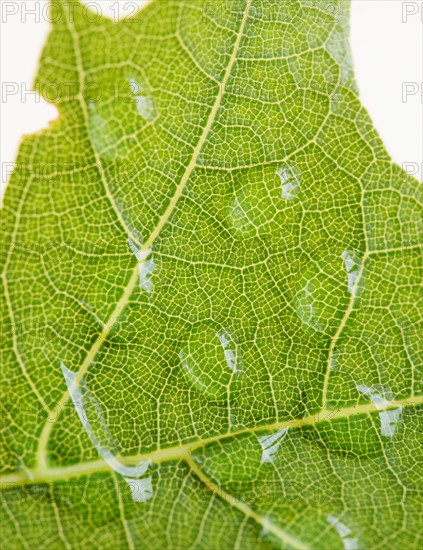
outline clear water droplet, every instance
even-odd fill
[[[402,407],[396,406],[394,398],[389,388],[380,386],[370,387],[363,384],[357,384],[356,389],[370,400],[374,407],[369,407],[368,414],[356,414],[343,418],[336,418],[333,411],[323,416],[318,415],[312,425],[306,425],[301,428],[302,435],[307,439],[313,442],[319,447],[330,451],[333,456],[338,455],[354,458],[362,458],[366,460],[382,456],[385,451],[384,447],[387,442],[387,438],[392,438],[398,430],[401,421]]]
[[[313,261],[307,260],[302,271],[300,271],[295,298],[295,308],[298,316],[306,327],[325,334],[330,335],[335,333],[344,314],[350,303],[350,299],[345,284],[345,273],[340,255],[328,252],[316,257]]]
[[[333,352],[330,364],[330,369],[334,371],[338,370],[337,369],[337,366],[339,351],[336,347]]]
[[[140,250],[128,235],[128,243],[131,250],[135,256],[138,261],[140,261],[145,258],[150,254],[151,250],[143,251]]]
[[[315,308],[313,295],[314,289],[314,285],[313,281],[307,281],[303,288],[297,293],[297,298],[296,309],[299,316],[305,324],[317,331],[322,332],[323,330],[323,325],[319,322],[319,318]]]
[[[79,381],[78,373],[69,370],[62,361],[60,365],[71,399],[82,425],[91,441],[100,455],[109,466],[116,472],[124,477],[125,481],[135,481],[137,487],[146,489],[148,485],[152,497],[151,475],[149,478],[137,479],[146,474],[151,465],[151,461],[144,462],[142,461],[135,466],[127,465],[120,459],[116,444],[112,435],[106,424],[102,408],[89,389],[84,378]],[[148,500],[145,496],[145,500],[137,500],[141,502]],[[150,485],[145,481],[150,479]]]
[[[358,291],[358,286],[361,268],[361,261],[357,252],[355,251],[344,250],[341,257],[344,261],[345,271],[346,269],[348,280],[348,292],[352,295],[356,296]]]
[[[111,176],[110,183],[112,187],[115,202],[117,207],[125,218],[125,210],[122,205],[127,201],[119,195],[121,194],[115,179],[122,166],[121,162],[128,162],[125,166],[125,172],[134,170],[134,163],[130,160],[131,152],[139,149],[139,143],[133,134],[124,134],[123,139],[117,139],[116,134],[116,123],[115,116],[117,108],[114,103],[110,98],[104,98],[104,100],[92,101],[88,103],[88,131],[94,147],[98,153],[102,162],[108,163],[110,160],[116,164],[106,166]],[[119,106],[118,109],[127,109],[126,103],[125,106]],[[128,225],[133,226],[129,219]],[[140,126],[144,123],[140,120]],[[105,164],[103,169],[106,170]]]
[[[336,530],[340,536],[342,540],[345,550],[356,550],[359,546],[359,542],[357,538],[353,536],[352,530],[344,523],[338,520],[339,519],[332,515],[328,515],[326,519]]]
[[[183,370],[187,378],[197,391],[201,392],[210,399],[217,400],[227,400],[233,376],[239,372],[241,365],[241,360],[238,346],[232,333],[225,328],[218,329],[211,323],[194,327],[184,348],[180,351],[179,356]]]
[[[384,409],[390,406],[391,399],[387,400],[383,394],[390,391],[384,388],[379,391],[378,389],[369,387],[365,385],[356,385],[357,390],[364,395],[370,399],[374,404],[377,409]]]
[[[151,276],[156,268],[157,267],[155,263],[153,258],[150,258],[142,263],[140,266],[140,288],[144,290],[150,294],[153,292],[153,282]]]
[[[237,359],[235,355],[236,351],[231,345],[229,333],[224,329],[221,330],[223,331],[216,333],[216,336],[220,342],[222,347],[224,351],[225,359],[228,366],[233,372],[237,372]]]
[[[157,116],[154,103],[152,98],[148,94],[145,86],[141,86],[138,81],[133,78],[129,78],[129,84],[131,89],[136,103],[138,113],[148,122],[152,122]]]
[[[95,148],[99,153],[102,159],[108,160],[113,158],[113,151],[110,149],[113,147],[112,130],[110,123],[107,122],[107,118],[109,114],[107,107],[94,102],[90,101],[88,105],[89,115],[89,121],[88,128],[91,140],[93,143]]]
[[[281,180],[282,192],[282,198],[286,200],[291,201],[295,199],[298,195],[300,191],[301,169],[291,165],[287,165],[282,167],[277,170],[277,174]]]
[[[152,476],[149,476],[144,478],[138,479],[124,478],[130,488],[131,492],[132,499],[137,502],[144,503],[151,499],[153,495]]]
[[[151,248],[147,250],[140,250],[131,239],[132,238],[128,237],[128,242],[131,249],[137,259],[139,263],[139,267],[140,279],[139,284],[141,289],[145,290],[147,293],[151,294],[153,291],[153,281],[151,277],[157,266],[152,258],[147,259],[152,252]]]
[[[275,458],[280,446],[282,442],[285,438],[288,432],[288,427],[280,430],[273,434],[259,437],[259,441],[262,447],[261,463],[269,463],[273,462]]]
[[[389,410],[383,410],[392,406],[393,397],[391,391],[387,388],[372,388],[365,385],[356,385],[357,390],[371,400],[377,409],[382,411],[379,414],[381,425],[381,436],[393,438],[401,420],[402,412],[403,408],[401,407],[393,408]]]
[[[88,302],[83,299],[79,299],[81,300],[78,300],[80,304],[84,306],[85,308],[91,312],[93,312],[93,306]]]
[[[379,416],[381,424],[381,435],[383,436],[392,438],[395,434],[401,419],[403,408],[399,406],[397,409],[393,409],[386,411],[380,412]]]
[[[251,232],[255,232],[254,227],[249,218],[246,211],[242,207],[238,200],[235,198],[232,204],[228,208],[228,214],[230,225],[236,230],[244,234]]]

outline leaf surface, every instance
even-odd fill
[[[60,117],[44,131],[24,138],[3,205],[2,291],[2,537],[7,548],[249,548],[330,549],[419,548],[421,544],[421,451],[422,271],[422,186],[392,163],[357,95],[348,42],[348,2],[230,0],[221,2],[155,0],[132,18],[115,23],[95,15],[77,2],[54,2],[53,28],[43,53],[35,86],[59,107]]]

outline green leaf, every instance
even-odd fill
[[[54,1],[53,27],[41,60],[35,88],[58,105],[60,116],[44,131],[24,138],[4,202],[2,262],[2,542],[6,548],[170,548],[416,549],[421,547],[421,430],[422,292],[422,186],[393,164],[358,97],[351,65],[347,2],[233,0],[225,2],[156,0],[132,18],[115,23],[95,16],[79,3]]]

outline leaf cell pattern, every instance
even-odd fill
[[[358,96],[348,42],[349,3],[343,0],[232,0],[215,2],[155,0],[131,18],[116,22],[95,15],[79,2],[54,1],[51,33],[43,52],[35,87],[58,106],[60,115],[45,131],[23,138],[16,169],[7,188],[3,209],[2,292],[2,532],[4,548],[303,549],[419,548],[421,544],[421,470],[422,254],[422,186],[392,163]]]

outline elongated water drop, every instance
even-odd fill
[[[357,538],[353,536],[352,530],[344,523],[342,522],[336,517],[332,515],[328,515],[326,519],[336,530],[341,538],[344,546],[344,550],[356,550],[359,546],[359,542]]]
[[[239,201],[238,198],[235,198],[228,208],[228,218],[229,224],[236,232],[245,236],[255,233],[255,227],[250,219],[251,213],[248,208],[248,204]]]
[[[152,475],[141,479],[124,478],[130,488],[131,492],[132,499],[137,502],[146,502],[151,499],[153,495],[152,480]]]
[[[120,458],[115,441],[106,424],[102,408],[87,386],[85,379],[79,380],[78,373],[69,370],[61,361],[61,368],[73,403],[77,412],[79,418],[88,436],[100,455],[104,460],[114,471],[123,476],[125,480],[130,486],[133,498],[139,502],[144,502],[152,497],[152,476],[144,477],[151,465],[151,461],[140,461],[136,466],[125,465]]]
[[[360,281],[362,268],[361,265],[361,261],[358,252],[346,250],[342,253],[341,257],[344,261],[345,269],[347,273],[348,287],[348,292],[354,296],[358,296],[359,292]]]
[[[262,447],[261,463],[269,463],[273,462],[275,458],[280,446],[282,442],[285,438],[288,432],[288,428],[284,428],[279,430],[273,434],[260,437],[259,441]]]
[[[331,253],[327,253],[317,257],[312,261],[307,260],[303,270],[300,274],[297,285],[297,290],[295,298],[295,306],[298,316],[306,327],[330,335],[335,332],[350,301],[345,281],[345,273],[343,269],[341,257]]]
[[[402,415],[402,406],[388,410],[382,410],[392,406],[392,394],[388,388],[381,388],[381,389],[369,387],[365,385],[357,385],[357,390],[371,400],[377,409],[382,411],[379,413],[381,436],[392,438],[395,434]]]
[[[217,400],[224,400],[228,398],[229,387],[234,375],[239,371],[241,363],[238,346],[232,334],[224,328],[216,331],[216,327],[211,323],[195,327],[192,331],[186,344],[179,354],[183,371],[189,383],[193,385],[197,391],[202,393],[210,399]]]
[[[277,174],[280,178],[282,191],[282,198],[286,200],[291,201],[295,199],[298,195],[300,191],[300,187],[301,171],[297,168],[293,166],[289,165],[285,165],[277,170]]]
[[[137,108],[138,113],[148,122],[153,121],[157,116],[154,103],[152,97],[148,94],[146,86],[142,86],[135,78],[130,78],[128,82],[134,96]]]
[[[144,290],[150,295],[153,291],[153,281],[151,277],[157,266],[155,263],[153,257],[149,258],[152,251],[151,248],[147,250],[140,250],[131,239],[132,238],[128,237],[128,242],[131,249],[137,259],[139,263],[139,268],[140,278],[139,282],[140,288]]]

